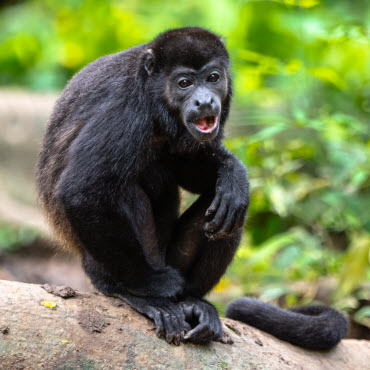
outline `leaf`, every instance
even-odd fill
[[[342,90],[346,88],[347,84],[344,79],[342,79],[334,69],[326,67],[315,67],[313,68],[309,68],[308,70],[310,74],[326,82],[328,82],[332,84],[338,88]]]
[[[293,6],[299,6],[303,8],[310,8],[320,4],[320,1],[318,0],[273,0],[273,1]]]
[[[370,329],[370,306],[366,306],[364,307],[363,307],[356,312],[354,316],[354,320],[359,323],[366,326]]]
[[[256,252],[249,258],[248,263],[251,265],[256,264],[262,261],[267,261],[274,256],[277,251],[286,246],[294,242],[296,238],[292,234],[288,232],[289,233],[283,233],[269,239],[265,242],[261,244]]]
[[[340,274],[340,281],[339,288],[335,296],[341,296],[348,294],[357,286],[363,281],[365,277],[368,270],[369,265],[370,249],[370,236],[364,233],[362,234],[354,234],[352,238],[351,246],[344,260],[343,267]]]

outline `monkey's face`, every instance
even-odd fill
[[[186,67],[177,67],[169,75],[166,85],[165,93],[168,104],[179,112],[181,121],[194,138],[201,142],[209,141],[216,137],[219,129],[222,104],[228,93],[228,89],[227,72],[223,64],[215,60],[205,65],[200,69],[194,69]]]

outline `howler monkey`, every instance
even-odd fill
[[[222,326],[215,307],[201,298],[217,283],[231,261],[239,244],[249,200],[246,168],[222,144],[224,125],[229,112],[231,96],[228,53],[220,37],[202,28],[188,27],[164,32],[152,41],[96,60],[77,73],[68,84],[56,104],[47,128],[38,165],[38,187],[41,201],[49,220],[65,246],[76,249],[81,255],[84,269],[97,289],[107,295],[119,297],[138,311],[154,320],[158,336],[164,336],[168,342],[178,344],[182,340],[202,344],[222,337]],[[300,331],[303,323],[312,324],[319,334],[308,343],[313,347],[323,348],[322,336],[332,335],[321,321],[321,310],[332,315],[340,315],[329,309],[304,309],[302,313],[277,310],[265,305],[235,300],[228,310],[229,316],[244,320],[246,315],[248,322],[281,337],[280,331],[288,333],[282,338],[303,345],[307,344],[301,337],[311,336],[307,331]],[[179,187],[201,196],[179,217]],[[334,345],[343,336],[341,331],[327,346]],[[244,306],[258,307],[258,313]],[[329,327],[337,334],[339,329]]]

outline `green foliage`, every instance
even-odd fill
[[[367,306],[363,307],[355,313],[355,320],[363,325],[364,325],[370,328],[370,306]]]
[[[172,27],[195,25],[207,27],[224,36],[232,58],[235,98],[227,146],[248,166],[252,191],[251,206],[243,242],[234,263],[216,291],[229,291],[231,295],[258,294],[269,300],[285,294],[287,304],[296,304],[298,299],[289,287],[292,282],[301,280],[313,282],[322,276],[335,277],[338,285],[335,295],[341,307],[355,307],[362,291],[359,287],[363,281],[370,278],[369,264],[370,200],[370,124],[370,44],[369,40],[370,8],[368,1],[273,0],[269,1],[225,0],[190,1],[173,3],[156,0],[121,1],[115,0],[68,0],[59,2],[50,0],[29,0],[13,6],[3,7],[0,13],[0,84],[21,85],[37,89],[61,88],[75,71],[101,55],[118,51],[149,40],[162,31]],[[358,311],[358,321],[368,322],[368,309]]]
[[[9,224],[0,223],[0,252],[2,250],[10,252],[15,252],[17,249],[27,245],[34,241],[38,234],[33,230],[27,227],[23,227],[19,228]]]

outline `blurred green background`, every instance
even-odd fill
[[[243,240],[236,258],[226,275],[209,297],[222,312],[229,299],[243,295],[257,296],[285,307],[319,301],[347,311],[365,334],[357,335],[369,338],[370,318],[370,119],[370,8],[368,0],[272,0],[268,1],[210,0],[181,2],[152,0],[116,1],[112,0],[0,1],[0,107],[5,105],[7,91],[11,94],[12,110],[22,109],[23,105],[16,96],[25,90],[42,105],[43,99],[54,101],[50,91],[58,92],[75,72],[101,55],[113,53],[150,40],[166,29],[184,26],[202,26],[222,35],[231,54],[234,85],[234,102],[225,144],[248,166],[251,185],[251,206]],[[27,164],[27,169],[17,171],[8,150],[0,150],[0,184],[7,184],[7,199],[16,198],[19,206],[27,190],[16,190],[23,173],[33,171],[34,156],[21,155],[19,161]],[[40,228],[10,222],[4,211],[0,227],[0,249],[13,251],[32,244],[38,237]],[[46,120],[42,120],[42,127],[31,141],[33,153],[37,152]],[[7,145],[13,141],[13,124],[3,120],[0,125],[6,125]],[[25,145],[18,145],[14,155],[21,153]],[[32,195],[24,203],[35,204]]]

